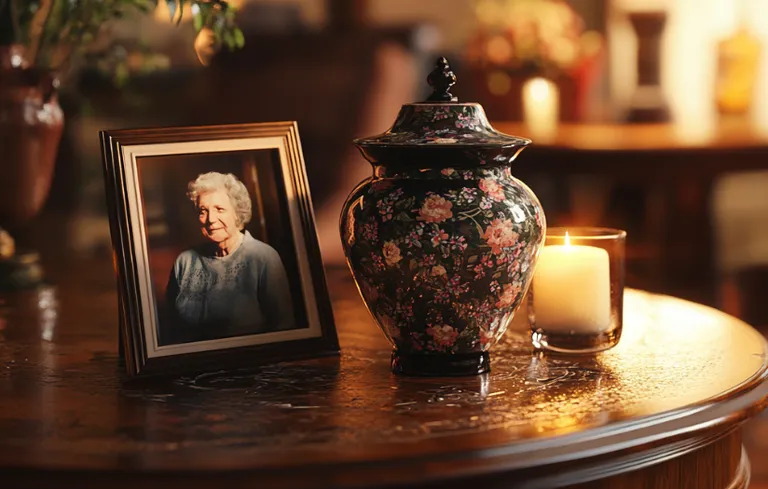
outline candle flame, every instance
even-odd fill
[[[565,238],[564,242],[565,246],[570,246],[570,241],[569,234],[566,230],[565,234]]]

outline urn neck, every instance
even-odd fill
[[[496,166],[469,168],[410,168],[397,165],[374,165],[374,178],[396,178],[419,179],[430,179],[453,180],[460,181],[465,180],[480,180],[488,178],[512,178],[511,169],[507,166]]]
[[[381,147],[374,147],[360,148],[361,153],[374,167],[382,165],[416,169],[433,168],[438,170],[446,168],[481,168],[509,166],[526,146],[495,148],[422,147],[409,148],[401,147]]]

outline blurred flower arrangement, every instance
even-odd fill
[[[485,68],[497,68],[555,77],[576,72],[600,55],[603,45],[603,38],[599,33],[585,30],[583,19],[563,0],[477,0],[474,5],[477,22],[477,30],[467,46],[466,56],[468,63]]]
[[[104,43],[104,33],[114,22],[137,15],[150,14],[155,11],[160,3],[165,4],[171,22],[178,24],[185,18],[192,16],[195,31],[206,39],[205,49],[216,50],[223,46],[232,50],[244,46],[244,35],[235,22],[236,9],[226,1],[220,0],[0,0],[0,12],[10,13],[14,43],[23,47],[23,60],[30,65],[64,74],[71,68],[74,60],[79,57],[90,62],[98,58],[97,68],[110,73],[117,83],[121,83],[132,73],[151,71],[168,67],[168,60],[164,56],[151,53],[149,49],[142,45],[125,46],[112,42]]]
[[[556,85],[559,96],[559,121],[583,120],[593,106],[590,97],[600,72],[604,49],[604,39],[600,33],[586,29],[584,19],[564,0],[474,0],[476,28],[465,48],[465,58],[471,74],[473,97],[485,106],[489,117],[499,120],[521,120],[523,116],[523,89],[528,79],[535,77],[547,77]]]

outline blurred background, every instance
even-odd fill
[[[768,286],[768,185],[768,1],[762,0],[289,0],[231,0],[244,43],[241,49],[230,50],[212,45],[189,15],[176,26],[164,1],[151,11],[106,24],[87,52],[63,75],[59,98],[65,121],[45,209],[22,227],[45,233],[60,225],[63,244],[75,255],[111,252],[97,130],[131,127],[298,120],[325,260],[330,265],[341,261],[337,229],[339,210],[348,192],[371,171],[355,149],[351,139],[384,131],[392,124],[401,104],[424,99],[428,92],[425,79],[437,56],[446,55],[459,80],[453,92],[462,101],[480,101],[496,129],[535,140],[514,164],[513,173],[531,186],[543,202],[550,226],[596,225],[628,229],[628,285],[711,304],[756,324],[768,324],[768,309],[761,297]]]
[[[38,248],[45,264],[66,257],[112,255],[98,132],[104,129],[293,120],[298,122],[325,265],[342,265],[337,223],[344,198],[371,170],[352,144],[353,138],[383,132],[393,123],[401,104],[425,99],[429,91],[425,79],[438,56],[447,56],[459,81],[453,91],[461,101],[480,101],[496,129],[535,140],[514,163],[513,174],[531,186],[543,203],[550,226],[611,226],[628,230],[627,285],[716,306],[758,327],[768,327],[768,38],[768,0],[231,0],[239,31],[230,31],[225,44],[243,46],[234,50],[224,48],[189,14],[177,22],[164,1],[107,0],[88,5],[151,4],[148,12],[128,11],[122,20],[99,23],[91,43],[60,74],[59,100],[64,116],[62,137],[49,145],[55,150],[50,181],[20,111],[3,123],[0,139],[0,226],[10,228],[21,247],[27,244]],[[768,451],[768,422],[761,421],[745,434],[753,452],[754,485],[768,477]],[[24,53],[2,48],[0,67],[20,65]],[[13,187],[22,180],[46,203],[37,213],[28,193]],[[52,0],[16,2],[39,9],[80,4]],[[85,39],[74,22],[75,29],[52,29],[52,37]],[[7,78],[0,77],[0,100],[12,91]],[[12,23],[3,23],[0,38],[7,43]],[[56,9],[39,17],[68,20]],[[213,8],[214,2],[200,0],[197,8]]]

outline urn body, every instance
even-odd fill
[[[363,154],[373,162],[374,174],[351,193],[342,209],[341,226],[342,240],[348,263],[366,305],[379,326],[394,347],[393,368],[396,372],[419,375],[457,375],[482,372],[488,369],[488,351],[506,331],[530,284],[546,227],[543,209],[533,192],[512,174],[510,164],[521,148],[492,150],[439,145],[422,152],[401,148],[382,151],[363,149]]]
[[[343,206],[340,224],[341,237],[347,261],[363,299],[379,327],[393,345],[392,368],[396,374],[440,376],[482,374],[490,369],[489,349],[503,336],[528,290],[546,230],[544,212],[535,194],[512,174],[511,165],[522,149],[532,141],[498,132],[490,124],[480,104],[459,102],[449,91],[456,79],[445,58],[439,58],[435,69],[427,79],[434,91],[427,101],[403,105],[392,127],[382,134],[355,140],[356,146],[373,167],[373,175],[352,192]]]

